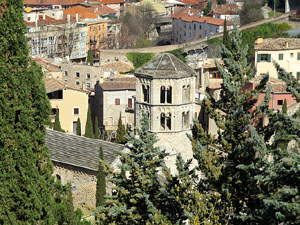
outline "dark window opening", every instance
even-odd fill
[[[115,100],[115,105],[120,105],[120,100],[121,99],[117,98]]]
[[[277,103],[279,105],[283,105],[283,100],[278,100]]]
[[[161,119],[161,125],[162,129],[165,129],[165,115],[163,112],[161,115],[160,121]]]
[[[170,113],[166,115],[165,113],[161,113],[161,117],[160,118],[161,122],[161,126],[162,130],[171,130],[171,113]]]
[[[52,108],[51,111],[51,115],[55,116],[57,111],[59,110],[56,108]]]
[[[47,94],[48,98],[51,99],[63,99],[63,91],[61,90],[57,90],[59,91],[55,91]]]
[[[79,115],[79,108],[74,108],[74,115]]]
[[[132,109],[132,98],[128,98],[128,108]]]
[[[172,103],[172,87],[169,87],[167,90],[167,103]]]
[[[160,99],[160,103],[165,103],[165,88],[163,85],[161,88]]]
[[[76,72],[76,77],[79,78],[80,77],[80,73],[78,72]]]
[[[150,87],[148,84],[147,87],[144,85],[142,85],[142,89],[143,97],[144,102],[150,103]]]
[[[61,180],[61,176],[58,174],[56,174],[56,176],[57,180]]]

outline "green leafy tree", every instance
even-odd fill
[[[65,132],[61,127],[59,116],[59,110],[60,109],[56,108],[55,120],[53,128],[54,130],[62,132]]]
[[[76,135],[82,136],[81,135],[81,122],[79,117],[78,116],[77,122]]]
[[[159,174],[159,167],[164,167],[164,158],[166,157],[166,153],[158,148],[153,146],[157,141],[156,135],[149,133],[148,117],[144,117],[142,121],[142,127],[137,129],[136,135],[132,133],[129,135],[127,141],[128,153],[123,152],[121,155],[121,160],[120,171],[125,171],[126,176],[124,178],[124,173],[109,171],[111,177],[110,181],[113,185],[112,195],[106,197],[105,205],[99,208],[97,215],[98,220],[105,224],[171,224],[156,206],[159,205],[159,198],[161,185],[158,180]],[[109,172],[108,167],[106,167],[106,171]]]
[[[90,106],[88,108],[87,117],[85,129],[85,133],[84,136],[90,138],[94,138],[93,126],[92,121],[91,115]]]
[[[53,167],[45,141],[46,126],[50,126],[50,106],[42,79],[43,75],[42,70],[32,61],[28,55],[27,40],[25,36],[26,29],[23,19],[23,1],[19,0],[13,1],[5,1],[0,1],[0,39],[1,43],[0,50],[0,113],[0,162],[0,224],[58,224],[58,217],[62,218],[61,222],[67,222],[66,218],[59,216],[63,213],[74,214],[72,209],[68,210],[65,206],[65,203],[59,204],[54,200],[59,198],[65,201],[65,195],[71,193],[64,190],[62,192],[58,191],[56,187],[62,188],[65,187],[56,182],[52,176],[53,171]],[[64,210],[58,210],[61,206]]]
[[[98,117],[96,117],[95,120],[94,134],[94,138],[97,139],[99,139],[99,128],[98,121]]]
[[[181,61],[186,62],[186,58],[185,58],[183,49],[181,48],[179,49],[172,50],[170,51],[166,51],[166,53],[169,53],[174,55],[181,60]]]
[[[105,204],[106,186],[106,178],[103,165],[102,164],[104,160],[103,151],[102,145],[99,150],[99,161],[97,178],[96,195],[96,206],[98,207]]]
[[[87,59],[87,63],[92,66],[94,64],[94,60],[93,53],[91,49],[89,49],[88,52]]]
[[[263,19],[263,17],[261,11],[261,3],[260,3],[256,1],[249,0],[245,0],[243,10],[241,10],[240,15],[241,24],[244,25],[249,23],[258,21]]]
[[[118,123],[118,127],[116,133],[116,138],[115,142],[121,144],[125,144],[126,140],[125,135],[126,137],[126,131],[125,126],[122,122],[121,116],[121,112],[119,118]]]

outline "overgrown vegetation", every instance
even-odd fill
[[[135,69],[138,68],[143,65],[149,61],[154,57],[154,53],[142,53],[134,52],[130,52],[126,54],[126,56],[132,63]]]
[[[249,23],[258,21],[263,19],[263,16],[261,11],[262,3],[257,1],[251,0],[245,0],[243,10],[241,10],[240,15],[240,21],[241,25],[244,25]]]

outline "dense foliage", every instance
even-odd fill
[[[170,51],[166,51],[166,53],[169,53],[174,55],[181,60],[181,61],[186,62],[186,58],[185,58],[183,49],[181,48],[179,49],[172,50]]]
[[[94,60],[93,53],[91,49],[88,50],[87,59],[87,64],[92,66],[94,62]]]
[[[53,127],[53,131],[54,130],[62,132],[65,132],[61,127],[59,115],[59,110],[60,109],[56,108],[55,119]]]
[[[134,52],[130,52],[126,54],[126,57],[132,62],[135,69],[140,67],[149,61],[154,57],[154,53],[140,53]]]
[[[92,120],[91,115],[90,105],[88,108],[87,117],[85,128],[85,132],[84,136],[90,138],[94,138],[94,132]]]
[[[11,1],[3,0],[0,4],[0,112],[0,185],[0,224],[61,224],[65,223],[74,225],[79,223],[80,215],[74,212],[72,202],[68,201],[71,192],[67,187],[62,185],[51,176],[53,172],[53,167],[45,141],[46,126],[50,126],[50,106],[42,79],[43,75],[41,68],[36,65],[28,56],[27,40],[25,36],[26,29],[23,19],[23,0],[15,0]],[[72,222],[66,217],[73,217]]]

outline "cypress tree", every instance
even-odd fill
[[[95,134],[94,138],[96,139],[99,139],[99,130],[98,119],[96,116],[95,121],[95,128],[94,126],[95,130],[94,128],[94,136]]]
[[[82,136],[81,135],[81,122],[79,117],[78,116],[77,122],[76,135]]]
[[[103,160],[104,162],[103,150],[102,145],[99,150],[99,161],[97,178],[96,201],[96,205],[97,207],[105,204],[105,200],[104,196],[106,195],[106,178],[103,165],[102,164]]]
[[[287,114],[287,102],[285,98],[284,101],[282,108],[282,112],[283,114]]]
[[[85,129],[85,133],[84,136],[90,138],[94,138],[93,127],[91,115],[90,106],[88,108],[87,117]]]
[[[64,132],[64,131],[61,127],[59,116],[59,110],[60,109],[56,108],[56,112],[54,125],[53,129],[57,131]]]
[[[225,17],[224,24],[223,39],[223,44],[229,51],[231,48],[231,42],[228,30],[227,29],[227,21]]]
[[[23,19],[23,1],[20,0],[10,1],[5,0],[0,2],[0,78],[0,134],[0,200],[0,224],[58,224],[57,218],[59,205],[54,199],[57,197],[64,198],[66,192],[60,193],[55,187],[56,183],[52,177],[53,167],[47,147],[45,145],[45,127],[50,125],[50,106],[42,79],[43,75],[42,71],[28,56],[27,40],[24,34],[26,30]]]
[[[116,138],[115,142],[121,144],[125,144],[126,140],[125,135],[126,137],[126,132],[125,125],[123,125],[121,117],[121,112],[119,118],[118,123],[118,127],[116,133]]]

